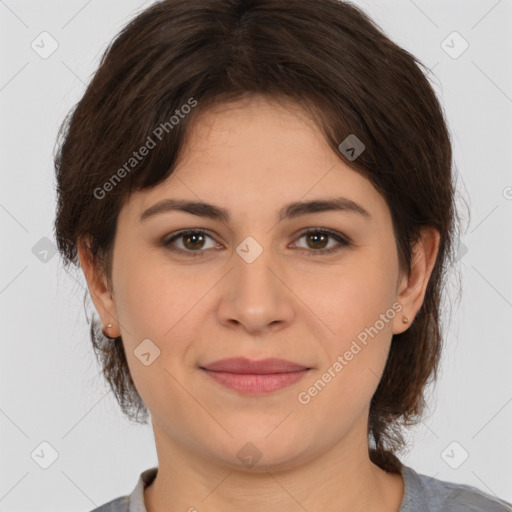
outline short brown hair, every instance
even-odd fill
[[[424,409],[426,385],[436,378],[442,340],[440,314],[441,292],[448,261],[455,259],[453,242],[457,216],[454,200],[451,144],[442,109],[425,73],[429,71],[412,55],[392,42],[364,12],[348,2],[325,0],[163,0],[140,13],[119,34],[104,53],[99,67],[83,96],[61,126],[55,160],[58,199],[55,226],[57,245],[67,267],[71,262],[78,267],[77,244],[87,238],[95,263],[104,271],[111,285],[112,255],[118,212],[133,190],[143,190],[159,184],[172,174],[191,122],[209,107],[259,94],[278,101],[291,100],[307,111],[339,157],[374,185],[390,207],[401,270],[411,272],[411,248],[422,226],[434,226],[440,233],[439,251],[421,308],[407,331],[393,336],[387,364],[369,407],[370,460],[389,472],[399,472],[401,463],[395,454],[405,446],[401,427],[417,423]],[[90,336],[104,374],[125,414],[132,420],[146,422],[148,412],[131,378],[121,337],[107,342],[96,319],[91,320]],[[157,126],[166,126],[164,143],[156,145],[127,176],[126,163],[134,151],[153,137]],[[355,160],[348,159],[338,147],[352,133],[365,144],[365,151]],[[190,104],[192,99],[197,104],[171,128],[170,120],[180,106]],[[108,181],[108,200],[101,200],[97,193]],[[122,179],[112,183],[113,174],[124,167]]]

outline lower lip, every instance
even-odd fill
[[[226,387],[240,392],[245,394],[258,395],[272,392],[286,387],[302,379],[309,370],[307,369],[300,371],[284,373],[270,374],[239,374],[233,373],[212,371],[204,369],[205,372],[215,380]]]

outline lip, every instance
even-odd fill
[[[308,369],[307,367],[287,360],[275,358],[268,358],[261,360],[252,360],[242,357],[237,357],[219,360],[201,367],[207,370],[218,372],[224,372],[240,374],[270,374],[296,372]]]
[[[284,359],[270,358],[259,360],[253,360],[238,357],[219,360],[200,367],[205,373],[221,384],[230,389],[249,395],[260,395],[281,389],[297,382],[307,374],[310,368]]]

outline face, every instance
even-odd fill
[[[425,282],[418,278],[413,293],[400,272],[389,207],[369,181],[351,169],[332,151],[311,121],[296,107],[275,104],[259,97],[248,102],[225,105],[202,115],[192,131],[177,168],[167,181],[153,189],[133,193],[120,212],[113,254],[113,296],[95,294],[104,323],[112,322],[122,335],[132,377],[152,417],[157,437],[194,455],[233,467],[247,465],[247,456],[260,459],[257,466],[263,470],[305,462],[332,448],[346,449],[349,439],[366,439],[369,404],[382,374],[393,334],[406,329],[401,316],[412,318],[422,302]],[[306,369],[267,370],[275,375],[243,375],[203,369],[219,360],[238,357],[258,361],[268,358],[280,358]],[[207,203],[225,211],[225,217],[214,216],[207,208],[195,208],[194,212],[160,208],[143,216],[148,209],[166,199]],[[335,200],[346,208],[287,208],[291,203]]]

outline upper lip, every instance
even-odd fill
[[[266,374],[287,373],[305,370],[310,368],[303,365],[282,359],[274,358],[269,358],[261,360],[252,360],[242,357],[237,357],[233,358],[229,358],[216,361],[200,367],[211,371],[244,374]]]

